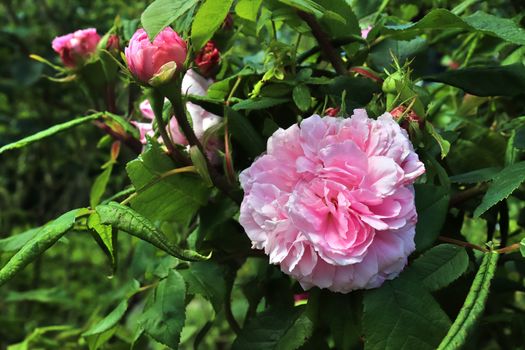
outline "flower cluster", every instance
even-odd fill
[[[305,289],[315,286],[345,293],[353,290],[379,287],[385,280],[395,278],[407,263],[407,256],[415,249],[414,238],[417,215],[415,209],[413,183],[425,170],[403,129],[386,113],[375,120],[368,118],[365,110],[355,110],[354,115],[347,119],[312,116],[285,130],[278,129],[269,140],[267,152],[241,173],[240,179],[245,195],[241,207],[240,220],[255,249],[264,249],[272,264],[280,264],[282,271],[296,278]]]

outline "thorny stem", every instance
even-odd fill
[[[231,303],[232,292],[234,280],[234,278],[231,278],[230,286],[227,289],[226,293],[224,306],[225,310],[225,316],[228,323],[232,329],[236,334],[239,334],[241,330],[239,325],[234,316],[232,312]]]
[[[304,20],[311,30],[313,35],[317,40],[322,51],[324,55],[330,62],[334,68],[337,73],[341,75],[345,75],[348,73],[345,66],[343,61],[338,53],[332,45],[329,36],[326,34],[317,21],[312,15],[302,11],[298,11],[299,17]]]
[[[181,92],[181,79],[176,79],[174,86],[170,86],[163,91],[172,104],[174,111],[175,117],[190,146],[195,146],[200,150],[204,157],[210,177],[214,185],[238,204],[240,204],[241,200],[232,194],[232,188],[224,177],[219,174],[215,168],[214,168],[206,154],[205,149],[195,134],[187,119]]]
[[[449,202],[449,207],[453,207],[460,203],[467,201],[467,200],[477,196],[478,195],[483,193],[487,190],[488,186],[486,183],[473,187],[468,189],[457,193],[453,196],[451,198]]]
[[[460,246],[471,248],[482,252],[488,252],[489,250],[483,247],[463,241],[443,236],[439,236],[438,239],[441,241],[454,244]]]
[[[165,146],[167,147],[169,156],[177,163],[184,164],[190,164],[187,158],[173,143],[167,132],[167,127],[163,119],[162,114],[162,110],[163,96],[153,91],[154,95],[152,103],[155,119],[157,123],[160,135],[162,139]]]
[[[443,236],[439,236],[438,239],[441,241],[454,244],[460,246],[470,248],[486,253],[492,251],[490,250],[485,248],[471,243],[459,240],[458,240]],[[520,249],[521,243],[514,243],[512,245],[498,249],[493,251],[499,254],[509,253]]]
[[[519,250],[521,245],[520,243],[516,243],[509,246],[496,250],[496,252],[500,254],[512,252],[516,250]]]

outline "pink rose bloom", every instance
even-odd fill
[[[138,29],[130,39],[129,46],[125,48],[125,54],[128,66],[132,74],[140,81],[147,84],[151,78],[158,73],[162,66],[171,62],[175,62],[178,67],[182,67],[186,59],[187,49],[186,43],[171,27],[167,27],[159,33],[151,43],[144,29]]]
[[[415,208],[413,183],[425,170],[408,138],[406,131],[400,128],[388,112],[375,120],[368,118],[365,110],[357,109],[349,119],[312,116],[285,130],[279,129],[268,139],[267,152],[239,175],[245,193],[239,220],[251,240],[253,249],[264,249],[272,264],[279,264],[282,271],[296,278],[305,290],[314,286],[344,293],[357,289],[377,288],[386,280],[395,278],[407,264],[407,256],[415,250],[414,238],[417,216]]]
[[[222,118],[207,111],[198,105],[187,101],[186,108],[192,119],[193,129],[198,139],[203,143],[205,133],[209,128],[220,123]],[[190,94],[194,95],[205,96],[209,86],[214,81],[205,78],[201,76],[193,70],[188,70],[183,78],[182,85],[182,90],[183,94]],[[147,141],[146,136],[154,136],[153,124],[154,114],[150,104],[148,100],[144,100],[139,107],[143,116],[148,122],[141,123],[137,122],[131,122],[139,129],[140,135],[140,141],[145,145]],[[176,118],[172,117],[166,129],[175,143],[184,145],[188,145],[188,142],[178,125]],[[216,156],[216,150],[221,146],[221,142],[215,137],[210,137],[207,141],[205,147],[209,152],[208,154],[213,160]],[[159,138],[159,143],[163,140]]]
[[[72,33],[57,37],[52,42],[52,49],[59,54],[64,65],[70,67],[74,67],[79,65],[86,61],[95,51],[100,40],[100,37],[97,33],[95,27],[82,30],[78,30]]]

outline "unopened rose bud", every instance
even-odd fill
[[[220,59],[220,53],[213,41],[209,41],[201,50],[195,59],[195,62],[199,69],[202,76],[207,77],[212,77],[217,70]]]
[[[390,112],[392,116],[396,121],[400,122],[400,126],[405,129],[408,129],[409,125],[409,123],[417,123],[420,128],[424,126],[424,120],[420,117],[412,110],[411,109],[408,113],[404,114],[406,111],[406,107],[403,105],[399,105]],[[400,120],[403,114],[405,115],[404,116],[403,120]]]
[[[108,52],[116,53],[120,51],[120,41],[118,35],[114,34],[113,34],[109,36],[106,45],[106,50],[110,51]]]
[[[186,59],[187,49],[186,43],[171,27],[167,27],[158,34],[151,43],[144,29],[140,29],[135,32],[125,50],[125,54],[129,70],[137,79],[143,83],[147,83],[158,74],[161,73],[161,68],[170,66],[168,64],[173,63],[176,65],[176,69],[179,70],[183,67]]]
[[[325,115],[327,116],[336,117],[338,114],[340,110],[340,108],[336,107],[328,107],[324,112]]]
[[[72,33],[57,37],[52,42],[52,49],[59,54],[64,65],[68,67],[77,67],[83,63],[96,51],[97,45],[100,40],[100,37],[97,33],[95,27],[82,30],[78,30]]]

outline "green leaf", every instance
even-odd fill
[[[205,1],[198,10],[193,22],[191,30],[191,38],[194,50],[198,51],[205,45],[207,41],[211,39],[215,32],[223,23],[232,5],[233,0],[205,0]]]
[[[219,313],[224,307],[224,301],[226,294],[226,286],[225,271],[223,267],[213,262],[195,262],[197,263],[192,263],[188,269],[179,271],[187,283],[188,293],[201,295],[210,301],[214,308],[216,313]]]
[[[102,173],[96,178],[91,188],[90,195],[90,206],[93,208],[100,203],[100,201],[106,190],[107,185],[111,175],[113,167],[111,164],[110,166],[106,167]]]
[[[100,348],[113,334],[116,326],[120,320],[124,315],[128,307],[128,303],[127,300],[123,300],[119,305],[104,318],[98,322],[84,333],[82,335],[86,340],[88,344],[90,350],[96,350]]]
[[[20,140],[10,144],[5,145],[0,148],[0,155],[6,151],[10,150],[24,147],[30,144],[40,140],[54,135],[63,131],[71,128],[88,122],[100,118],[102,115],[102,113],[95,113],[90,115],[82,117],[60,124],[54,126],[48,129],[39,132],[33,135],[24,138]]]
[[[520,254],[523,256],[521,257],[525,257],[525,238],[520,241]]]
[[[161,150],[159,145],[153,142],[148,150],[142,154],[135,160],[128,163],[126,167],[129,176],[135,188],[140,189],[153,182],[156,182],[142,191],[131,201],[132,208],[152,221],[175,221],[184,226],[188,225],[200,207],[206,203],[209,193],[209,189],[199,176],[183,173],[159,179],[162,174],[173,169],[173,164],[170,158]]]
[[[100,205],[96,207],[96,212],[99,214],[101,223],[108,225],[128,233],[150,243],[156,247],[177,258],[190,261],[198,261],[207,260],[208,258],[197,253],[179,248],[169,241],[167,237],[154,226],[149,220],[130,208],[119,204],[115,202],[111,202],[106,205]]]
[[[416,23],[385,26],[387,33],[394,34],[416,34],[422,30],[433,29],[443,30],[444,29],[462,29],[473,32],[477,32],[496,37],[515,44],[525,45],[525,31],[515,22],[509,19],[502,18],[479,11],[469,16],[462,18],[445,9],[435,9],[430,12],[424,17]]]
[[[232,346],[232,350],[242,350],[246,349],[255,350],[278,350],[293,350],[299,348],[311,336],[313,329],[313,322],[304,311],[306,307],[296,307],[294,308],[271,308],[259,314],[254,318],[249,321],[239,334]]]
[[[421,284],[401,278],[386,282],[378,289],[365,292],[364,301],[363,327],[365,339],[365,349],[370,350],[390,349],[403,350],[419,349],[417,350],[435,349],[445,334],[450,325],[450,321],[447,316],[427,290],[423,289]]]
[[[444,83],[461,89],[468,93],[479,96],[515,96],[522,93],[525,89],[525,67],[520,63],[503,66],[494,66],[474,67],[447,71],[439,74],[423,77],[424,80]]]
[[[149,297],[143,312],[139,319],[139,323],[146,333],[155,340],[174,349],[178,348],[180,337],[185,321],[185,306],[186,288],[184,280],[180,274],[175,270],[170,270],[167,277],[161,281]]]
[[[78,209],[75,209],[68,212],[60,216],[60,217],[40,228],[35,237],[22,247],[7,263],[0,271],[0,287],[12,278],[27,265],[34,260],[55,243],[74,225],[76,216]]]
[[[373,46],[371,49],[369,57],[372,64],[372,67],[379,71],[383,71],[385,69],[392,70],[393,59],[392,56],[396,57],[398,62],[404,62],[413,58],[417,54],[425,50],[428,46],[427,40],[421,37],[417,37],[411,40],[400,40],[386,39]]]
[[[260,97],[255,97],[257,98],[247,99],[239,102],[232,107],[234,111],[245,110],[254,110],[265,109],[271,107],[288,102],[290,100],[286,98]]]
[[[493,167],[489,167],[491,168],[486,168],[480,169],[465,173],[456,175],[450,177],[450,181],[454,183],[470,184],[475,183],[484,182],[492,180],[501,170],[501,168]]]
[[[425,124],[425,128],[428,133],[435,139],[439,146],[441,151],[441,157],[442,159],[447,155],[450,150],[450,145],[449,141],[448,141],[441,136],[430,122],[426,122]]]
[[[488,295],[491,281],[494,276],[499,255],[495,251],[484,254],[481,265],[477,273],[464,303],[456,319],[450,328],[446,336],[439,345],[438,350],[445,350],[460,349],[464,344],[470,331],[471,331],[477,320],[482,314],[485,307],[485,302]]]
[[[71,296],[63,288],[57,287],[52,288],[47,288],[35,289],[21,292],[15,291],[10,291],[7,295],[3,300],[7,303],[8,302],[36,302],[46,304],[59,304],[62,306],[66,307],[74,305],[74,302],[71,301]]]
[[[506,167],[495,176],[482,200],[481,204],[474,210],[474,217],[478,217],[490,208],[502,200],[505,199],[515,191],[525,179],[525,160]]]
[[[416,225],[416,232],[415,241],[417,250],[421,251],[431,246],[439,234],[445,220],[448,211],[449,197],[449,191],[444,187],[436,186],[429,184],[414,184],[416,192],[415,202],[418,215],[418,221]]]
[[[233,139],[239,143],[242,147],[251,157],[255,157],[261,154],[266,149],[266,145],[263,139],[250,122],[245,116],[228,107],[225,107],[225,114],[228,119],[228,123],[230,130]]]
[[[321,17],[326,11],[326,9],[324,8],[315,1],[311,0],[279,0],[279,2],[283,3],[295,8],[314,15],[317,17]]]
[[[450,244],[441,244],[434,247],[415,260],[405,272],[403,272],[403,277],[411,279],[414,283],[420,283],[431,291],[435,291],[447,286],[462,275],[467,269],[469,261],[468,256],[464,248]]]
[[[9,252],[16,251],[22,248],[23,246],[37,235],[40,233],[41,227],[37,228],[34,228],[12,236],[0,240],[0,252]]]
[[[192,146],[189,153],[193,164],[197,170],[198,173],[201,177],[208,187],[212,187],[213,183],[208,170],[206,162],[205,157],[202,153],[197,146]]]
[[[295,86],[292,92],[293,99],[298,108],[303,112],[304,112],[309,109],[311,102],[311,96],[309,88],[306,85],[303,84]]]
[[[141,16],[141,22],[151,41],[166,27],[182,16],[194,6],[198,3],[198,0],[156,0],[147,7]]]
[[[316,3],[324,8],[325,10],[320,22],[324,28],[326,28],[328,33],[331,38],[346,37],[353,35],[360,37],[360,29],[358,21],[348,1],[344,0],[316,0]],[[336,18],[332,18],[332,14],[336,14],[344,21],[333,20]]]
[[[262,0],[239,0],[235,7],[235,11],[238,16],[247,20],[254,22],[257,20],[258,13],[262,2]]]
[[[113,271],[116,271],[117,265],[117,253],[116,249],[117,245],[116,239],[117,237],[113,233],[112,226],[102,224],[100,217],[97,212],[93,212],[88,218],[87,222],[87,226],[93,231],[95,235],[95,239],[104,252],[107,256],[112,265]]]

